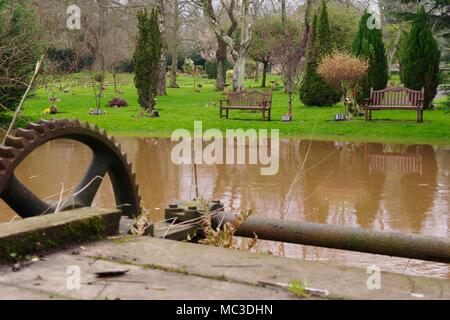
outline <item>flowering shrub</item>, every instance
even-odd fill
[[[318,67],[318,73],[324,80],[327,84],[341,91],[345,99],[349,91],[354,91],[358,86],[361,79],[366,75],[369,66],[367,61],[344,52],[335,51],[329,55],[324,57]]]
[[[186,58],[182,67],[183,71],[185,74],[189,75],[193,74],[195,67],[193,60]]]

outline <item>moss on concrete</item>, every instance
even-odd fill
[[[62,248],[68,245],[80,244],[84,242],[100,240],[117,232],[113,222],[103,218],[94,216],[83,220],[76,221],[63,225],[50,227],[29,232],[25,234],[17,234],[2,240],[0,243],[0,263],[8,263],[23,259],[27,255],[33,255]]]

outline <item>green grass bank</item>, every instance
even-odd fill
[[[158,98],[157,108],[160,112],[161,118],[149,118],[141,116],[142,110],[138,105],[136,91],[134,87],[132,75],[120,75],[119,79],[121,95],[114,93],[111,76],[107,80],[108,85],[102,103],[107,114],[99,116],[89,115],[89,110],[95,107],[95,101],[88,75],[79,74],[68,78],[52,81],[51,89],[38,88],[26,102],[23,114],[24,118],[35,121],[41,118],[77,118],[82,121],[88,121],[108,130],[112,134],[120,136],[136,136],[169,137],[175,129],[183,128],[193,131],[194,121],[203,121],[203,129],[217,128],[223,131],[227,129],[279,129],[282,137],[299,139],[310,138],[317,140],[333,140],[359,142],[377,142],[419,144],[450,144],[450,113],[446,99],[436,100],[437,109],[425,112],[423,124],[416,124],[416,113],[412,111],[384,111],[374,112],[374,121],[366,122],[363,117],[344,122],[333,122],[334,114],[343,112],[342,105],[322,107],[305,107],[296,95],[294,102],[294,120],[290,123],[281,123],[281,116],[287,112],[287,95],[280,89],[274,92],[273,100],[272,121],[261,121],[261,113],[254,113],[243,111],[231,111],[229,120],[219,118],[218,100],[225,97],[222,92],[214,91],[214,80],[200,79],[196,82],[203,86],[195,92],[192,78],[181,76],[178,82],[181,88],[168,90],[168,95]],[[52,89],[61,101],[58,103],[59,115],[46,115],[42,112],[49,107],[48,97]],[[124,97],[130,106],[120,109],[110,108],[105,105],[114,97]],[[268,81],[275,85],[282,85],[279,78],[271,76]],[[247,88],[259,88],[259,83],[248,81]],[[70,92],[65,93],[57,88],[61,86],[70,88]]]

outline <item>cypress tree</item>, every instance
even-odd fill
[[[320,10],[319,15],[316,13],[313,18],[311,33],[307,56],[307,65],[305,75],[302,81],[300,89],[300,99],[305,105],[312,106],[323,106],[329,104],[334,104],[340,100],[340,94],[335,90],[325,83],[321,76],[317,72],[317,68],[322,58],[332,50],[333,45],[332,38],[328,16],[326,1],[323,1]]]
[[[433,36],[432,30],[425,10],[422,5],[418,10],[410,32],[411,33],[405,35],[400,52],[401,72],[401,80],[406,87],[415,90],[420,90],[425,87],[424,107],[428,109],[437,92],[439,73],[439,67],[441,55],[436,39]]]
[[[362,104],[363,100],[369,97],[371,88],[378,90],[386,88],[389,78],[388,64],[384,42],[383,42],[381,29],[375,28],[369,28],[368,21],[373,15],[366,10],[361,18],[357,35],[352,46],[352,53],[357,56],[366,58],[369,62],[369,69],[367,75],[361,82],[361,87],[357,94],[357,103]]]
[[[138,12],[137,16],[138,20],[138,35],[133,60],[135,75],[134,81],[138,94],[139,103],[147,112],[152,112],[156,103],[157,87],[159,82],[160,66],[160,61],[162,46],[162,42],[156,10],[154,8],[149,16],[148,11],[145,9]]]

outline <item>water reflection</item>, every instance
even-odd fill
[[[223,200],[228,211],[251,210],[257,215],[272,218],[362,227],[377,230],[391,230],[445,237],[449,238],[450,168],[450,147],[422,145],[359,144],[335,142],[313,142],[294,140],[282,140],[280,144],[280,170],[276,176],[260,176],[260,166],[232,165],[198,166],[198,183],[200,195],[206,198]],[[163,209],[170,201],[193,198],[195,191],[193,168],[189,165],[177,166],[171,163],[170,155],[173,144],[169,140],[146,138],[120,138],[122,145],[136,168],[141,195],[154,220],[163,219]],[[17,175],[33,190],[43,196],[60,193],[62,181],[66,190],[77,183],[89,163],[90,151],[75,142],[59,141],[49,144],[36,151],[18,170]],[[349,265],[370,265],[376,263],[384,270],[449,277],[449,267],[445,265],[346,252],[342,251],[266,242],[261,242],[260,249],[287,256],[315,260],[329,260]],[[110,186],[105,184],[95,202],[96,206],[111,207],[113,202]],[[5,221],[11,219],[11,213],[3,204],[0,220]]]

